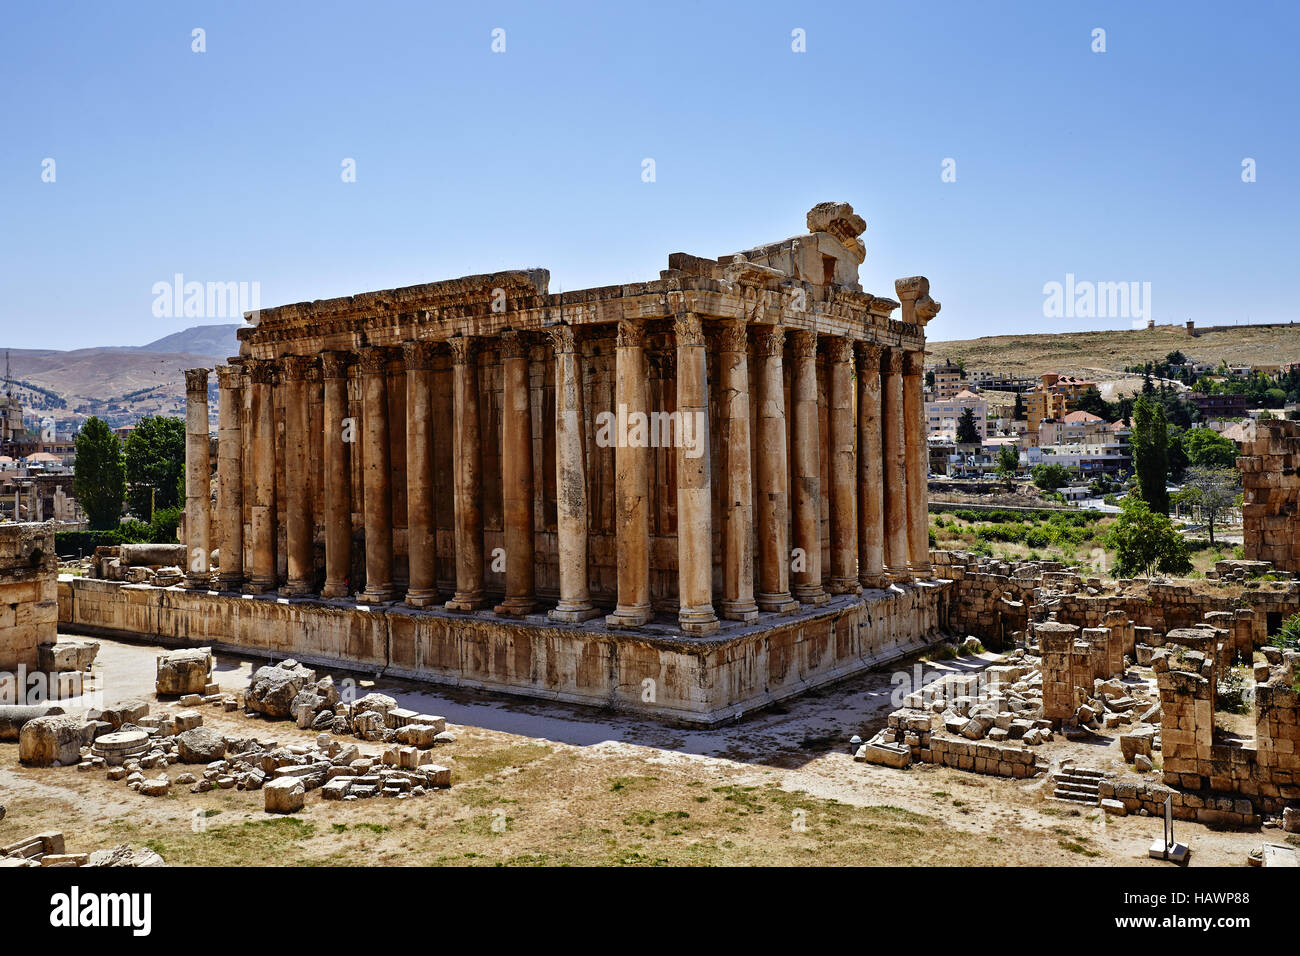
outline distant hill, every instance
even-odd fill
[[[236,323],[221,325],[209,325],[197,326],[174,333],[140,347],[143,351],[163,353],[211,355],[225,357],[237,355],[239,347],[236,331],[242,326]]]
[[[1182,351],[1188,360],[1197,362],[1262,365],[1275,365],[1300,361],[1300,324],[1283,326],[1231,326],[1188,335],[1182,326],[1163,325],[1148,329],[995,336],[964,340],[930,341],[926,349],[935,360],[963,361],[968,369],[986,369],[1027,377],[1050,371],[1099,379],[1120,378],[1124,367],[1161,359],[1174,350]]]
[[[144,346],[91,348],[65,351],[16,349],[8,350],[13,389],[28,408],[29,418],[44,410],[58,420],[61,428],[68,424],[74,425],[94,414],[114,426],[131,424],[148,415],[184,416],[185,399],[184,369],[217,366],[238,353],[237,324],[199,326],[174,333]]]

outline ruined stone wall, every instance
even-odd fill
[[[0,525],[0,671],[15,671],[20,666],[35,670],[38,665],[37,645],[56,641],[58,621],[57,588],[58,562],[54,539],[54,523],[11,523]]]
[[[1246,743],[1217,737],[1214,722],[1216,682],[1220,670],[1213,651],[1188,650],[1186,645],[1194,642],[1195,634],[1180,632],[1170,636],[1171,644],[1157,652],[1154,658],[1162,710],[1162,755],[1165,784],[1187,790],[1239,794],[1267,812],[1278,812],[1291,801],[1300,799],[1300,698],[1295,687],[1299,654],[1288,653],[1282,663],[1273,667],[1268,681],[1256,685],[1256,740]]]
[[[1243,526],[1245,559],[1255,561],[1270,561],[1279,569],[1292,572],[1300,571],[1300,515],[1296,511],[1300,495],[1300,422],[1285,420],[1269,420],[1253,423],[1253,436],[1242,442],[1237,464],[1243,483]]]

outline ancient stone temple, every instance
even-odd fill
[[[795,693],[921,646],[940,624],[938,592],[929,561],[923,390],[924,325],[939,311],[924,277],[899,279],[892,298],[865,292],[858,282],[865,224],[846,203],[822,203],[807,214],[807,234],[712,259],[677,252],[653,280],[551,295],[546,270],[510,271],[261,310],[240,333],[241,354],[220,369],[216,503],[209,500],[206,369],[189,372],[188,585],[226,610],[185,614],[184,637],[330,660],[381,662],[389,673],[621,706],[705,723]]]

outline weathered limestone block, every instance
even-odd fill
[[[189,694],[202,694],[208,686],[213,664],[212,651],[207,647],[169,651],[159,655],[157,661],[155,690],[157,694],[167,696],[179,696]]]
[[[97,656],[100,644],[93,641],[64,639],[55,643],[43,644],[38,647],[38,665],[41,670],[51,672],[89,671]]]
[[[302,810],[305,804],[305,787],[299,778],[290,776],[276,779],[266,783],[263,789],[265,803],[264,808],[266,812],[283,813],[292,813]]]
[[[19,739],[19,759],[24,765],[39,766],[67,766],[79,763],[81,748],[87,741],[87,726],[80,717],[66,716],[42,716],[28,721],[21,728]]]
[[[222,758],[226,752],[226,743],[224,738],[209,728],[198,727],[177,735],[176,740],[177,752],[182,762],[193,764],[207,764]]]
[[[293,716],[292,705],[295,698],[307,684],[315,683],[315,672],[293,661],[285,661],[278,665],[261,667],[253,675],[248,689],[245,693],[245,704],[248,710],[277,718],[287,718]]]

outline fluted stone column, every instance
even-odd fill
[[[884,507],[885,517],[885,568],[892,581],[902,584],[912,579],[908,570],[909,550],[907,535],[907,518],[903,385],[902,377],[903,353],[902,348],[890,348],[885,359],[882,395],[882,430],[885,485]]]
[[[503,371],[502,460],[502,493],[505,551],[505,599],[494,609],[499,615],[522,616],[531,613],[535,605],[534,555],[533,443],[527,337],[515,330],[506,330],[500,336]]]
[[[724,434],[726,494],[723,507],[723,596],[721,611],[723,618],[750,622],[758,617],[758,606],[754,598],[754,575],[750,416],[747,321],[740,319],[723,323],[720,338],[720,397]]]
[[[620,435],[615,449],[617,584],[617,605],[615,611],[605,619],[610,627],[638,627],[651,620],[649,546],[649,473],[650,449],[646,443],[630,444]],[[628,414],[648,414],[647,370],[644,349],[644,327],[638,322],[620,321],[616,340],[616,358],[615,411],[618,421],[626,423]]]
[[[860,341],[857,345],[858,371],[857,375],[858,387],[858,523],[859,583],[865,588],[885,588],[888,582],[884,570],[884,468],[881,427],[881,346]]]
[[[224,591],[236,591],[243,585],[243,511],[242,440],[243,374],[237,366],[219,366],[217,372],[219,389],[218,408],[218,460],[217,471],[218,493],[219,564],[218,585]]]
[[[574,329],[566,324],[548,329],[555,355],[555,395],[556,411],[555,434],[556,464],[557,550],[560,593],[559,604],[548,613],[551,619],[567,623],[576,623],[596,617],[600,612],[590,602],[588,571],[588,510],[581,354]]]
[[[680,418],[677,446],[678,558],[679,626],[689,634],[706,634],[718,630],[719,623],[712,604],[712,503],[707,358],[702,324],[698,314],[688,313],[675,319],[677,363],[677,408]]]
[[[406,373],[406,433],[407,523],[409,578],[406,604],[415,607],[427,607],[437,602],[437,585],[434,510],[432,388],[434,343],[426,341],[411,341],[403,344]]]
[[[352,558],[352,511],[350,447],[356,440],[356,423],[349,417],[348,378],[352,355],[341,351],[326,351],[321,355],[324,384],[323,428],[322,445],[324,452],[325,562],[326,580],[321,593],[323,597],[335,598],[349,595]]]
[[[905,379],[906,456],[909,559],[913,574],[924,579],[933,576],[929,560],[928,470],[928,449],[924,413],[923,390],[923,349],[909,353]],[[895,288],[900,300],[902,322],[916,327],[922,335],[927,324],[941,309],[941,304],[931,298],[929,280],[922,275],[896,279]]]
[[[282,380],[285,391],[285,482],[287,562],[287,582],[280,592],[286,596],[303,596],[312,593],[314,573],[313,537],[314,525],[309,488],[310,447],[309,424],[309,407],[306,383],[307,373],[314,360],[306,356],[290,355],[281,359]]]
[[[210,453],[208,398],[209,368],[185,370],[186,386],[186,451],[185,468],[186,482],[185,531],[187,554],[186,586],[195,589],[211,588],[210,557],[210,524],[211,520]],[[38,511],[37,521],[43,516]]]
[[[831,339],[828,350],[829,396],[829,444],[831,569],[830,590],[834,594],[856,593],[859,589],[856,489],[857,480],[855,454],[854,385],[853,342],[847,338],[836,337]]]
[[[358,597],[360,602],[377,604],[393,600],[393,531],[391,521],[391,460],[387,374],[389,351],[382,347],[367,347],[359,352],[362,384],[363,414],[362,428],[363,444],[363,481],[366,569],[366,588]]]
[[[817,337],[815,331],[791,330],[789,334],[793,361],[791,397],[793,414],[791,436],[795,483],[794,542],[796,561],[792,575],[794,597],[802,603],[818,605],[830,600],[822,585],[822,560],[820,506],[820,446],[818,396],[816,371]]]
[[[277,510],[275,492],[275,440],[274,395],[275,363],[269,360],[258,360],[248,363],[250,382],[249,386],[253,491],[250,526],[252,541],[252,569],[245,589],[251,593],[266,593],[276,587],[276,540]]]
[[[449,340],[453,358],[453,409],[455,418],[453,440],[456,591],[445,607],[450,610],[471,611],[484,606],[484,558],[481,477],[481,445],[478,386],[477,348],[474,339],[464,336],[456,336]]]
[[[924,418],[923,384],[924,378],[924,351],[909,351],[905,354],[903,382],[904,399],[903,403],[905,450],[907,531],[909,554],[909,567],[913,576],[924,580],[932,576],[929,555],[928,480],[928,448]]]
[[[783,369],[784,329],[779,326],[756,326],[754,331],[757,396],[759,402],[757,448],[757,508],[759,563],[759,591],[756,602],[762,611],[790,613],[799,607],[789,591],[788,500],[788,468]]]

